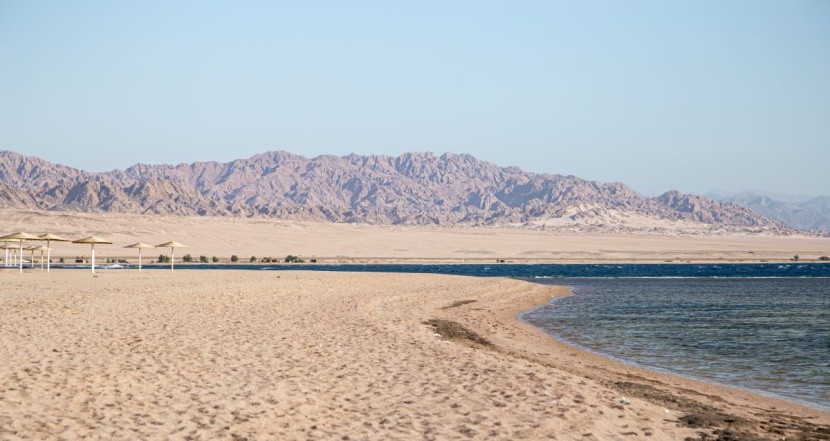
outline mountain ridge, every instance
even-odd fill
[[[284,151],[270,151],[226,162],[206,161],[168,165],[136,164],[120,171],[90,172],[9,151],[0,151],[0,207],[51,210],[77,210],[153,214],[235,216],[261,216],[287,219],[395,225],[518,225],[600,229],[649,229],[647,219],[684,228],[729,228],[751,232],[793,233],[791,228],[740,206],[672,190],[654,198],[643,197],[623,183],[590,181],[575,176],[527,172],[517,167],[502,167],[467,154],[412,152],[396,156],[351,154],[346,156],[323,155],[311,158]]]
[[[728,196],[717,196],[712,198],[748,208],[770,219],[776,220],[800,230],[822,233],[830,233],[830,196],[805,197],[800,199],[781,199],[777,197],[753,191],[745,191]]]

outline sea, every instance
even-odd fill
[[[508,277],[546,284],[571,286],[571,294],[522,314],[521,319],[542,329],[556,339],[619,361],[701,380],[736,387],[830,411],[830,263],[793,263],[783,264],[423,264],[396,264],[188,265],[179,269],[256,269],[266,271],[294,270],[446,274],[486,277]]]
[[[543,279],[543,283],[571,286],[571,296],[553,299],[550,303],[522,314],[521,318],[564,342],[624,362],[707,381],[737,387],[830,411],[830,278],[628,278],[622,279],[590,278],[586,279]]]

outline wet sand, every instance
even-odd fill
[[[432,275],[300,272],[186,271],[101,271],[96,278],[84,271],[58,270],[49,275],[35,270],[22,275],[0,270],[0,439],[582,439],[681,439],[730,430],[728,439],[748,439],[750,432],[771,440],[806,435],[816,440],[828,436],[829,414],[795,404],[623,365],[570,347],[515,319],[518,313],[567,292],[566,288],[537,285],[519,281]]]

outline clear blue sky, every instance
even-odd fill
[[[504,165],[516,165],[532,171],[568,174],[605,181],[619,180],[648,195],[671,189],[694,192],[753,188],[809,194],[830,194],[830,1],[507,1],[315,2],[0,1],[0,147],[91,170],[123,168],[135,163],[173,163],[246,157],[262,151],[281,149],[309,156],[320,154],[395,154],[411,150],[466,153]]]

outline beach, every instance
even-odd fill
[[[771,440],[805,435],[807,440],[827,438],[830,422],[828,413],[767,397],[628,366],[565,345],[515,318],[519,313],[566,293],[568,289],[497,278],[487,279],[438,275],[247,271],[101,271],[94,277],[85,271],[56,270],[49,274],[34,270],[21,275],[7,269],[0,274],[0,439],[412,439],[682,439],[727,430],[739,437],[753,432]]]

